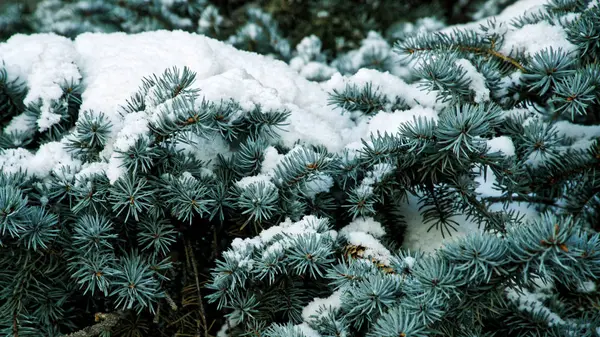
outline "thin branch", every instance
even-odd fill
[[[488,48],[482,48],[463,46],[458,45],[456,49],[467,52],[472,52],[478,54],[482,54],[495,57],[505,62],[509,63],[521,71],[525,73],[525,68],[514,58],[503,54],[496,50],[492,47]],[[416,52],[428,51],[432,51],[437,48],[412,48],[408,50],[408,54],[413,54]]]
[[[556,207],[562,207],[556,204],[552,199],[547,198],[531,197],[522,196],[516,195],[518,196],[510,196],[488,197],[483,197],[482,199],[489,202],[493,203],[506,202],[521,202],[538,203]]]
[[[207,337],[209,336],[207,320],[206,319],[206,315],[203,304],[203,299],[201,293],[201,288],[199,280],[197,266],[189,240],[186,240],[186,244],[185,248],[186,254],[188,258],[192,267],[194,274],[196,290],[198,295],[199,303],[200,316],[201,318],[204,331],[204,336]]]
[[[115,313],[96,313],[96,320],[100,322],[98,323],[67,335],[63,335],[63,337],[87,337],[98,336],[103,332],[109,330],[115,326],[118,322],[120,318],[120,311]]]

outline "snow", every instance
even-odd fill
[[[10,38],[8,42],[0,45],[0,63],[4,63],[8,71],[9,80],[18,79],[27,81],[28,93],[24,100],[24,104],[41,103],[41,116],[37,122],[40,131],[42,132],[60,121],[60,115],[51,112],[51,104],[62,96],[63,91],[61,86],[74,82],[76,83],[82,78],[77,66],[78,55],[70,39],[53,34],[40,34],[31,36],[19,35]]]
[[[145,136],[149,131],[147,114],[143,112],[139,112],[135,113],[129,114],[123,118],[123,128],[119,131],[113,144],[113,150],[122,152],[126,151],[130,148],[141,138],[145,138]],[[106,172],[108,177],[111,182],[115,181],[125,173],[125,169],[122,167],[123,161],[117,153],[113,153],[113,154],[109,161],[110,169]]]
[[[592,293],[596,291],[597,289],[596,283],[593,281],[587,281],[583,282],[578,286],[577,291],[581,293]]]
[[[98,162],[90,163],[83,164],[81,169],[75,176],[76,182],[80,182],[85,179],[95,175],[106,173],[108,168],[106,163]]]
[[[132,35],[117,34],[84,34],[75,39],[75,46],[82,55],[82,70],[86,87],[83,96],[83,108],[106,113],[114,126],[113,134],[102,154],[106,157],[111,156],[118,138],[128,139],[129,131],[119,137],[118,133],[125,127],[125,119],[118,114],[119,108],[132,93],[136,91],[142,78],[155,73],[162,73],[166,68],[187,66],[197,74],[195,87],[201,90],[201,98],[214,101],[231,98],[237,100],[243,108],[250,109],[259,104],[265,109],[289,109],[292,113],[290,126],[282,134],[284,144],[290,146],[300,139],[312,144],[324,144],[332,150],[340,150],[344,145],[338,126],[343,124],[350,130],[351,124],[327,107],[327,95],[315,84],[304,80],[282,62],[270,60],[260,55],[236,50],[232,47],[207,37],[181,32],[158,31]],[[217,152],[228,152],[227,148],[219,148]]]
[[[341,229],[339,233],[340,235],[345,236],[352,232],[364,232],[371,235],[375,238],[380,238],[385,235],[385,231],[381,224],[370,217],[366,217],[353,220],[353,221]]]
[[[514,18],[524,14],[525,13],[529,13],[541,10],[545,7],[542,7],[550,1],[547,0],[520,0],[506,7],[496,18],[503,21],[507,21]]]
[[[290,219],[287,219],[278,226],[274,226],[264,230],[259,234],[260,240],[265,243],[269,243],[281,236],[296,235],[300,234],[313,233],[317,233],[318,226],[321,220],[315,216],[309,215],[311,216],[304,216],[300,221],[292,223]]]
[[[80,169],[82,163],[70,155],[63,144],[59,142],[49,142],[41,145],[37,152],[33,154],[22,148],[4,150],[0,158],[0,167],[4,173],[14,173],[20,171],[25,172],[38,178],[46,178],[50,173],[59,171],[61,168],[70,169],[73,173]]]
[[[410,256],[406,256],[403,260],[403,261],[409,269],[411,269],[413,268],[415,263],[416,263],[416,259],[414,257]]]
[[[563,29],[558,25],[553,25],[545,21],[533,24],[529,24],[519,28],[511,27],[511,23],[516,17],[534,13],[546,13],[547,11],[544,6],[548,4],[550,0],[519,0],[507,7],[498,15],[465,24],[446,27],[440,31],[449,34],[456,30],[468,30],[481,31],[480,27],[491,21],[495,21],[497,29],[507,30],[500,51],[501,54],[509,55],[519,52],[531,55],[550,47],[557,48],[561,48],[566,51],[570,51],[575,50],[575,46],[569,42]],[[567,16],[567,20],[572,19]]]
[[[62,95],[59,82],[66,80],[82,81],[83,90],[81,111],[89,111],[90,115],[102,113],[112,126],[105,148],[100,152],[101,162],[108,162],[105,172],[112,184],[124,174],[122,158],[114,151],[126,151],[139,139],[148,136],[148,120],[154,120],[160,115],[161,107],[170,103],[154,102],[151,92],[147,99],[149,103],[145,111],[123,115],[123,107],[131,95],[137,92],[143,78],[162,73],[167,69],[175,66],[181,69],[186,66],[196,73],[196,80],[192,89],[200,89],[198,100],[217,101],[231,99],[237,100],[244,111],[260,105],[265,110],[288,110],[291,114],[281,133],[281,144],[292,149],[298,142],[310,145],[324,145],[329,151],[341,153],[345,148],[353,149],[372,133],[389,131],[395,133],[400,123],[410,121],[417,116],[437,118],[436,109],[441,106],[434,94],[423,91],[415,85],[408,84],[394,75],[370,69],[362,69],[352,76],[343,76],[337,72],[329,81],[319,84],[305,80],[286,64],[257,54],[237,50],[231,46],[204,36],[178,31],[156,31],[137,34],[114,33],[110,34],[88,33],[80,35],[73,41],[52,34],[16,35],[0,45],[1,54],[11,80],[17,78],[25,80],[30,90],[28,100],[41,98],[48,102]],[[379,90],[391,100],[400,97],[409,104],[410,110],[379,114],[372,119],[362,118],[354,120],[350,114],[341,114],[338,108],[328,105],[328,95],[334,89],[340,89],[350,83],[360,85],[375,83]],[[207,138],[196,137],[194,145],[179,145],[183,149],[204,161],[210,161],[220,154],[227,156],[231,151],[222,138],[212,136]],[[281,156],[272,149],[267,151],[263,174],[269,174]],[[39,126],[45,128],[57,122],[57,117],[45,112]],[[24,116],[11,123],[7,130],[27,130]],[[312,181],[318,186],[317,191],[325,191],[331,184],[328,178]],[[300,45],[299,50],[314,57],[317,50]],[[65,156],[61,161],[71,160],[67,153],[59,152]],[[373,46],[377,45],[373,34]]]
[[[565,323],[565,322],[559,315],[552,311],[542,303],[542,300],[549,296],[541,292],[531,292],[526,289],[520,288],[518,290],[507,288],[507,298],[518,305],[520,311],[544,313],[548,320],[547,322],[548,326],[561,325]]]
[[[338,71],[322,63],[318,62],[311,61],[303,65],[301,69],[299,70],[299,74],[303,77],[310,80],[324,79],[328,79],[332,77]]]
[[[487,167],[484,176],[483,172],[474,179],[474,180],[478,185],[475,192],[485,197],[498,197],[502,196],[502,192],[494,187],[494,185],[497,181],[497,179],[491,168]]]
[[[20,172],[25,171],[28,169],[25,163],[29,162],[33,156],[30,152],[23,148],[19,147],[14,149],[5,149],[0,156],[0,167],[3,173],[7,173],[7,174]]]
[[[489,152],[501,152],[507,156],[511,156],[515,155],[515,147],[513,143],[511,138],[507,136],[498,136],[500,137],[495,137],[486,141],[489,148]]]
[[[495,21],[498,25],[503,24],[509,24],[514,19],[525,14],[541,12],[546,12],[544,7],[550,0],[519,0],[504,9],[500,14],[464,24],[449,26],[441,30],[441,32],[448,33],[456,29],[461,30],[465,30],[470,29],[475,30],[479,30],[480,26],[491,20]]]
[[[474,93],[474,103],[482,103],[490,101],[490,90],[486,86],[486,80],[484,76],[480,73],[477,70],[469,60],[465,59],[458,59],[455,63],[460,67],[466,71],[466,75],[470,82],[469,87]]]
[[[553,125],[559,137],[563,137],[583,139],[589,139],[597,137],[600,137],[600,125],[579,125],[571,123],[568,121],[559,121],[553,124]]]
[[[373,166],[372,170],[367,172],[357,189],[363,197],[367,197],[373,193],[374,185],[380,182],[388,175],[394,171],[396,167],[390,164],[385,163],[381,163]]]
[[[237,262],[238,267],[246,270],[251,271],[254,265],[254,261],[252,258],[254,251],[262,246],[262,242],[258,239],[254,238],[248,238],[244,239],[236,238],[232,241],[230,249],[223,253],[224,256],[229,257],[233,261]]]
[[[276,189],[275,185],[271,182],[271,176],[260,174],[260,175],[245,177],[240,180],[236,182],[236,185],[242,188],[245,188],[251,185],[256,184],[262,183],[264,184],[266,188],[271,188]]]
[[[367,134],[377,134],[377,132],[384,133],[397,134],[400,126],[405,123],[411,123],[416,119],[421,118],[436,121],[438,120],[438,115],[437,111],[428,107],[416,106],[410,109],[402,111],[398,110],[390,113],[380,113],[374,116],[368,123],[367,130]]]
[[[556,50],[560,48],[566,52],[570,52],[576,50],[576,46],[569,42],[567,39],[566,33],[562,27],[558,25],[553,25],[545,21],[542,21],[538,23],[526,25],[519,29],[509,30],[505,36],[504,42],[500,52],[506,55],[514,54],[518,52],[533,55],[543,50],[551,47]]]
[[[403,98],[410,107],[414,107],[420,105],[425,107],[440,108],[445,105],[437,101],[436,94],[432,92],[425,91],[416,84],[408,84],[400,78],[388,72],[381,72],[373,69],[363,68],[351,76],[345,76],[338,73],[334,74],[330,80],[321,85],[328,92],[333,92],[333,90],[342,90],[348,85],[356,85],[360,87],[365,86],[368,82],[375,83],[373,89],[377,88],[378,92],[384,94],[388,99],[392,101],[397,97]]]
[[[321,337],[321,336],[316,330],[312,329],[309,325],[305,323],[302,323],[298,325],[297,326],[304,336],[305,337]]]
[[[306,189],[308,193],[306,193],[309,198],[314,199],[317,194],[325,192],[328,192],[334,183],[333,178],[329,175],[323,173],[319,173],[313,177],[308,180],[305,184]]]
[[[288,218],[277,226],[274,226],[261,231],[257,237],[243,239],[239,238],[234,239],[229,250],[223,253],[233,261],[237,261],[238,267],[251,271],[254,267],[254,254],[258,253],[262,254],[262,258],[266,258],[271,254],[280,254],[293,245],[298,236],[310,234],[319,237],[323,237],[329,240],[335,240],[337,237],[337,231],[329,230],[327,226],[322,226],[326,223],[317,217],[311,215],[307,215],[297,222],[293,222]]]
[[[457,231],[452,231],[450,238],[445,231],[445,238],[442,234],[441,229],[432,228],[428,231],[431,225],[424,222],[421,214],[418,209],[418,196],[409,194],[407,200],[402,206],[402,213],[407,226],[403,244],[403,248],[413,251],[433,252],[444,244],[451,242],[468,234],[476,232],[480,232],[484,229],[479,227],[479,225],[473,221],[467,220],[465,215],[458,215],[452,218],[460,224],[456,227]]]
[[[4,131],[6,134],[15,133],[27,132],[31,130],[31,126],[36,124],[35,117],[30,116],[25,114],[21,114],[14,117],[5,128]]]
[[[284,155],[279,154],[276,148],[272,146],[270,146],[265,149],[264,154],[264,159],[261,165],[261,174],[266,174],[273,175],[275,169],[278,164],[284,157]]]
[[[103,34],[99,33],[87,33],[80,35],[73,41],[50,34],[30,35],[16,35],[0,45],[0,51],[10,79],[19,78],[26,81],[31,90],[28,99],[43,96],[49,99],[59,96],[59,83],[46,83],[51,79],[74,77],[74,81],[83,78],[82,111],[89,110],[92,115],[102,113],[113,126],[107,140],[107,144],[101,153],[102,160],[110,160],[110,167],[107,173],[113,183],[123,172],[119,168],[121,164],[114,154],[115,149],[122,150],[133,144],[140,137],[148,133],[143,114],[123,116],[121,108],[129,97],[139,89],[142,78],[162,74],[165,69],[176,66],[182,69],[185,65],[197,74],[194,88],[201,90],[198,100],[205,99],[213,101],[232,98],[238,101],[243,108],[250,109],[259,104],[265,109],[289,110],[291,114],[287,125],[281,133],[283,146],[293,147],[299,140],[305,144],[324,145],[332,152],[341,151],[349,143],[359,141],[364,135],[364,127],[357,127],[348,115],[340,115],[339,111],[328,105],[328,92],[318,84],[305,80],[286,64],[257,54],[237,50],[229,45],[203,36],[179,31],[156,31],[129,35],[122,33]],[[213,150],[213,154],[205,156],[209,159],[216,153],[226,153],[230,150],[223,144],[207,144],[213,146],[196,146],[196,155],[203,157],[201,152]],[[56,120],[47,115],[41,126],[46,127]],[[153,108],[157,109],[143,112],[151,117],[157,114],[158,107]],[[35,74],[30,78],[36,63]],[[44,59],[43,54],[47,54],[49,59]]]
[[[302,317],[305,322],[309,323],[313,320],[312,316],[318,317],[330,311],[334,311],[342,307],[341,298],[342,291],[339,290],[332,293],[329,297],[325,298],[314,298],[302,311]]]
[[[304,37],[296,47],[297,56],[293,59],[298,58],[302,60],[306,63],[310,61],[319,60],[325,57],[321,54],[322,42],[318,37],[314,35],[309,35],[311,36]]]
[[[242,108],[238,116],[259,105],[265,110],[286,110],[291,113],[286,126],[282,127],[280,144],[268,144],[259,176],[242,178],[237,184],[242,187],[261,181],[270,184],[276,167],[284,156],[277,151],[274,145],[292,148],[298,144],[319,145],[339,154],[346,149],[351,153],[361,147],[361,140],[379,132],[397,134],[399,125],[413,122],[416,117],[436,120],[445,103],[439,102],[434,92],[426,92],[416,84],[409,84],[397,76],[396,70],[386,72],[362,68],[351,76],[335,72],[326,82],[314,83],[303,78],[322,70],[320,46],[315,37],[309,37],[297,46],[296,67],[256,54],[237,50],[231,46],[204,36],[178,31],[156,31],[129,35],[122,33],[105,34],[95,33],[82,34],[73,41],[52,34],[16,35],[0,45],[0,57],[6,64],[9,80],[19,78],[26,81],[29,90],[27,101],[41,100],[45,106],[60,96],[62,80],[82,80],[83,90],[81,111],[104,115],[113,126],[99,162],[83,165],[77,177],[104,172],[112,183],[123,175],[122,161],[114,151],[124,151],[149,134],[148,121],[157,117],[164,104],[152,104],[143,112],[122,114],[127,99],[139,89],[142,78],[161,73],[168,68],[186,66],[197,74],[193,89],[199,89],[198,102],[204,99],[211,101],[235,99]],[[0,168],[7,171],[24,170],[41,178],[65,165],[77,170],[82,165],[72,158],[60,142],[46,143],[35,155],[22,149],[4,151],[0,156]],[[379,113],[369,116],[346,113],[328,103],[328,95],[334,90],[342,90],[348,85],[364,86],[368,83],[392,102],[398,97],[407,102],[407,109]],[[517,50],[532,54],[549,46],[572,50],[563,33],[546,22],[508,31],[503,52]],[[423,223],[414,198],[406,207],[405,215],[409,225],[405,242],[408,248],[433,249],[442,241],[439,230],[426,231],[429,225]],[[232,151],[222,138],[213,134],[206,138],[194,137],[194,145],[178,145],[182,149],[204,161],[211,161],[219,154],[228,156]],[[467,59],[461,59],[456,62],[467,71],[477,104],[487,102],[490,98],[483,77]],[[370,33],[357,54],[346,55],[357,64],[364,60],[365,52],[388,54],[391,47],[377,33]],[[504,23],[530,9],[542,8],[545,1],[521,0],[496,17]],[[306,182],[310,197],[329,190],[333,184],[332,176],[317,174]],[[363,180],[360,188],[366,193],[395,167],[378,164]],[[557,125],[558,133],[580,136],[584,134],[587,140],[600,134],[600,128],[572,126],[560,121]],[[500,151],[507,156],[515,155],[514,145],[509,137],[498,137],[486,141],[491,151]],[[30,130],[31,121],[20,115],[6,127],[5,132]],[[496,178],[489,174],[487,182],[478,177],[478,192],[487,195],[497,195],[491,187]],[[40,129],[47,128],[57,121],[57,117],[44,108],[42,118],[37,122]],[[458,236],[474,230],[477,226],[460,215],[456,219],[460,224]],[[518,72],[504,78],[504,84],[519,82]],[[366,232],[374,241],[377,236],[376,232]],[[381,247],[373,247],[373,255]],[[353,236],[368,241],[368,237]]]
[[[223,156],[223,157],[228,158],[231,156],[231,152],[227,143],[222,137],[217,137],[213,135],[210,137],[201,137],[191,133],[192,132],[186,132],[185,137],[192,143],[185,143],[181,142],[177,144],[176,150],[182,150],[186,153],[193,155],[197,159],[204,162],[211,162],[215,165],[215,160],[219,154]]]
[[[385,265],[390,265],[390,258],[391,254],[389,250],[382,245],[380,241],[373,236],[367,233],[363,232],[354,231],[348,233],[344,235],[350,245],[362,247],[366,248],[360,257],[372,259],[376,261]]]

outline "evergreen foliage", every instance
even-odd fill
[[[81,109],[86,78],[60,84],[59,99],[27,101],[28,86],[0,68],[0,154],[15,159],[42,150],[56,156],[56,142],[61,140],[74,164],[44,174],[11,170],[6,162],[0,175],[0,334],[8,336],[215,336],[271,336],[386,336],[600,336],[600,235],[600,138],[580,135],[600,124],[599,5],[591,1],[555,0],[546,5],[543,13],[523,16],[509,24],[515,27],[543,24],[562,31],[573,48],[551,47],[531,53],[503,48],[509,38],[505,24],[490,20],[477,27],[441,32],[409,33],[405,26],[392,50],[383,36],[366,32],[373,25],[391,25],[395,14],[386,6],[387,21],[358,16],[364,25],[334,26],[345,34],[302,39],[294,53],[285,37],[294,21],[278,22],[275,18],[289,15],[312,19],[324,10],[354,16],[357,10],[345,2],[310,2],[303,8],[275,1],[265,9],[230,5],[228,15],[245,15],[244,25],[227,25],[215,6],[203,1],[79,1],[45,0],[33,15],[39,21],[48,13],[75,24],[35,27],[73,37],[88,30],[139,32],[160,29],[181,29],[224,37],[235,47],[278,56],[303,69],[311,64],[319,70],[301,75],[319,81],[369,68],[384,71],[415,67],[401,76],[437,98],[436,119],[418,116],[391,132],[374,132],[356,148],[333,153],[323,144],[284,145],[281,137],[293,113],[258,103],[251,108],[232,99],[208,100],[193,86],[197,75],[188,68],[172,68],[147,76],[119,111],[126,124],[119,142],[109,145],[114,126],[104,112]],[[329,104],[356,121],[414,109],[416,103],[394,94],[380,83],[363,81],[330,91]],[[434,252],[412,252],[400,247],[408,234],[404,203],[415,199],[424,226],[449,238],[468,221],[479,225],[480,231],[447,243]],[[231,153],[220,153],[212,163],[196,156],[190,149],[206,146],[206,139],[221,141]],[[332,39],[356,31],[362,46],[347,44],[334,61],[330,55]],[[477,14],[506,7],[509,1],[485,1]],[[494,180],[495,195],[482,193],[480,175]],[[319,29],[301,26],[290,36],[293,42]],[[534,208],[538,216],[530,218],[513,207],[518,202]],[[514,151],[492,147],[499,138],[512,140]],[[114,156],[108,164],[102,152],[114,148]]]
[[[122,31],[130,33],[162,29],[170,30],[179,29],[203,34],[223,40],[227,40],[238,48],[276,56],[285,59],[290,57],[290,46],[298,45],[305,36],[315,35],[319,37],[330,60],[340,53],[344,53],[360,47],[361,41],[368,37],[368,31],[378,31],[391,41],[398,38],[404,29],[413,30],[413,20],[435,13],[438,20],[452,24],[495,14],[515,1],[512,0],[480,0],[461,2],[450,2],[437,0],[392,2],[376,1],[362,1],[355,3],[340,0],[328,1],[303,0],[297,1],[267,0],[246,1],[228,0],[213,1],[209,0],[130,0],[126,1],[112,0],[43,0],[34,7],[23,4],[8,5],[0,19],[0,41],[16,33],[53,32],[70,37],[74,37],[84,32],[111,32]]]
[[[524,297],[514,302],[517,292],[528,294],[536,287],[560,284],[564,291],[576,292],[581,283],[598,277],[598,256],[599,234],[582,229],[572,217],[558,217],[545,213],[539,221],[508,226],[503,236],[490,233],[468,235],[431,255],[399,253],[384,257],[385,262],[369,256],[375,248],[353,245],[352,237],[363,233],[342,229],[339,233],[331,230],[328,220],[305,216],[300,222],[273,227],[256,238],[234,243],[215,269],[210,287],[215,291],[208,298],[227,310],[233,335],[296,336],[469,336],[473,335],[520,336],[538,335],[553,336],[567,336],[576,335],[597,336],[598,318],[591,304],[581,307],[559,307],[565,299],[551,293]],[[501,324],[502,319],[515,324]],[[306,303],[318,297],[305,309]],[[552,310],[560,310],[561,317]]]
[[[326,220],[286,235],[286,222],[278,235],[268,229],[255,239],[235,243],[213,271],[210,300],[218,304],[228,316],[231,335],[348,336],[598,336],[597,292],[581,285],[597,283],[598,275],[596,254],[599,204],[596,185],[598,168],[598,139],[577,146],[564,134],[565,128],[597,124],[598,102],[596,69],[592,28],[600,13],[598,5],[557,1],[546,6],[546,15],[532,20],[561,26],[576,49],[572,51],[552,48],[544,49],[529,57],[521,52],[505,54],[503,28],[490,20],[478,29],[418,35],[396,43],[395,52],[417,65],[415,75],[424,90],[436,92],[440,101],[449,103],[436,121],[419,118],[401,127],[396,135],[377,135],[363,145],[357,163],[363,170],[362,184],[343,188],[349,192],[344,207],[353,219],[378,216],[384,200],[400,197],[404,193],[419,193],[423,219],[436,229],[450,234],[460,225],[455,216],[465,214],[485,228],[484,234],[470,235],[429,255],[392,254],[387,262],[372,257],[380,246],[365,238],[362,245],[353,244],[344,227],[337,235]],[[353,85],[332,93],[331,104],[368,115],[386,112],[386,96],[377,93],[369,82],[361,88]],[[486,197],[477,192],[472,173],[475,167],[491,168],[502,196]],[[493,204],[521,201],[537,205],[543,215],[539,220],[523,222],[522,215],[507,208],[496,210]],[[514,157],[490,151],[485,139],[508,135],[516,146]],[[382,170],[376,165],[387,165],[393,174],[379,173],[374,190],[368,189],[369,169]],[[500,83],[518,73],[521,79],[508,87]],[[588,308],[575,298],[579,294],[592,297]],[[560,18],[575,11],[579,18],[569,21]],[[254,298],[252,302],[235,302],[242,296]],[[517,20],[515,27],[525,25]]]

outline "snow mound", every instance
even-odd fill
[[[257,54],[237,50],[225,43],[202,36],[179,31],[156,31],[129,35],[122,33],[109,34],[87,33],[76,38],[74,44],[81,57],[80,67],[84,76],[83,110],[101,111],[108,115],[116,129],[121,129],[124,119],[118,114],[119,108],[138,88],[143,78],[175,66],[181,68],[185,66],[196,73],[195,88],[200,89],[200,97],[212,101],[224,99],[234,99],[245,109],[250,109],[259,104],[266,109],[287,109],[291,111],[291,122],[284,134],[285,145],[291,145],[298,139],[315,144],[325,144],[333,151],[340,150],[344,146],[330,109],[326,109],[327,94],[316,85],[304,79],[282,62],[273,60]]]
[[[308,81],[286,64],[255,53],[240,51],[225,43],[200,35],[179,31],[155,31],[136,34],[114,33],[84,33],[73,41],[53,34],[16,35],[0,45],[0,59],[12,80],[18,78],[26,83],[29,90],[27,101],[39,100],[48,103],[59,98],[62,84],[69,81],[80,81],[83,88],[81,111],[87,111],[91,114],[102,114],[110,121],[112,128],[106,146],[101,153],[102,161],[108,163],[106,174],[114,183],[123,173],[114,151],[123,150],[148,133],[147,119],[151,117],[147,114],[124,114],[122,108],[131,95],[137,92],[144,78],[173,67],[186,67],[197,74],[193,89],[200,89],[199,100],[218,101],[232,98],[246,111],[259,105],[266,110],[288,110],[291,114],[280,138],[283,145],[291,148],[298,143],[326,146],[330,152],[337,152],[360,143],[360,139],[378,131],[395,132],[401,123],[411,121],[413,116],[423,114],[433,119],[438,116],[432,108],[437,105],[434,97],[390,74],[365,69],[352,76],[335,75],[330,81],[320,84]],[[392,114],[386,114],[369,123],[369,119],[344,114],[328,103],[329,91],[342,88],[349,83],[363,84],[373,82],[386,96],[403,98],[413,110],[409,112],[397,111]],[[194,154],[204,160],[229,152],[227,142],[213,139],[200,142]],[[11,167],[37,173],[50,172],[57,167],[32,168],[30,163],[11,158]],[[45,119],[37,122],[41,129],[53,123],[52,116],[41,115]],[[53,146],[57,150],[65,144],[57,142]],[[64,158],[56,162],[64,163],[71,161]]]

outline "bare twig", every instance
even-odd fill
[[[189,240],[186,240],[186,244],[185,248],[186,254],[190,262],[194,275],[196,289],[198,296],[198,304],[204,332],[204,336],[207,337],[209,336],[208,327],[206,316],[203,304],[203,301],[201,293],[201,288],[199,280],[197,266]],[[197,328],[200,329],[200,327]]]
[[[116,325],[120,318],[120,312],[114,313],[96,313],[96,320],[98,323],[67,335],[63,335],[63,337],[88,337],[97,336],[101,334],[102,332],[110,329]]]

